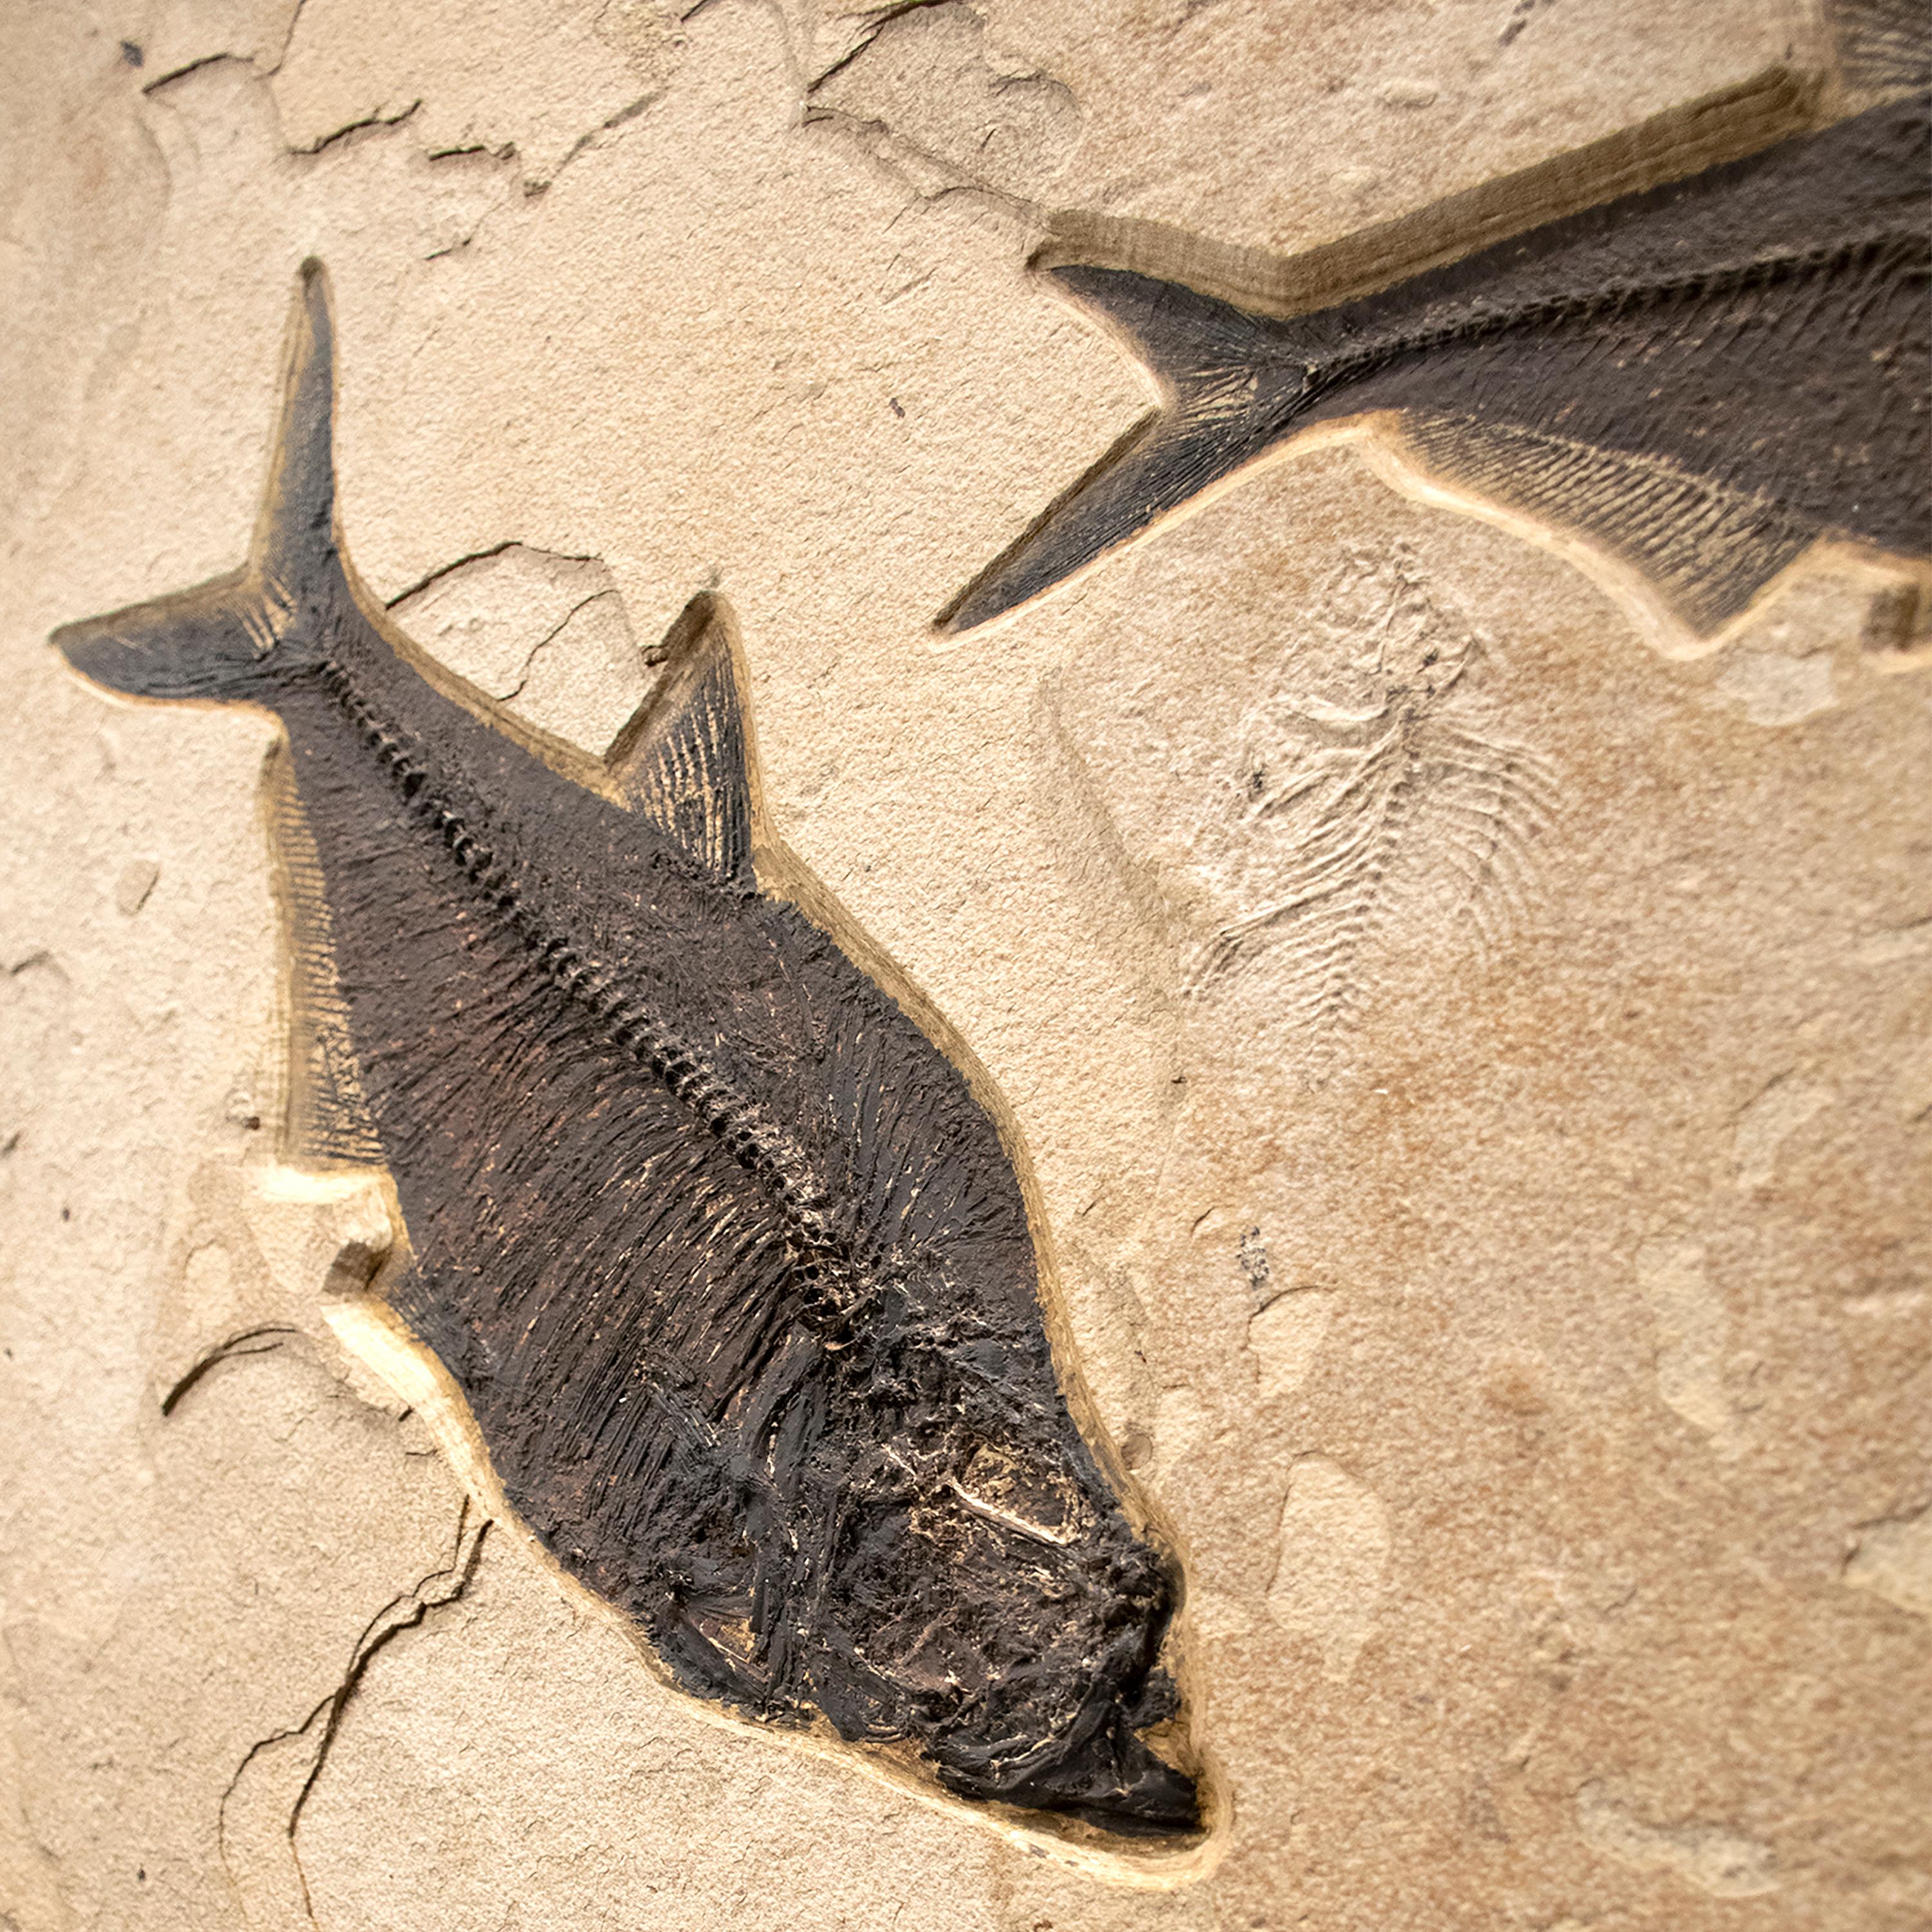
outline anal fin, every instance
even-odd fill
[[[364,1100],[344,1000],[335,967],[332,926],[319,855],[296,790],[286,749],[278,746],[270,756],[265,774],[265,806],[274,848],[278,894],[284,919],[288,1029],[284,1156],[299,1166],[383,1165],[380,1142]]]
[[[1402,436],[1421,464],[1444,481],[1598,543],[1643,573],[1682,617],[1699,634],[1708,634],[1740,610],[1764,584],[1802,554],[1821,534],[1770,497],[1690,470],[1666,458],[1616,451],[1517,423],[1484,422],[1465,414],[1418,410],[1404,412]]]

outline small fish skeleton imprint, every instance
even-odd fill
[[[1891,2],[1875,9],[1868,62],[1892,97],[1843,120],[1664,185],[1612,197],[1439,266],[1327,305],[1259,314],[1176,281],[1091,259],[1122,241],[1055,248],[1052,280],[1114,326],[1158,377],[1164,401],[940,614],[944,628],[969,628],[1042,592],[1252,462],[1316,425],[1390,412],[1398,442],[1420,467],[1458,490],[1588,539],[1641,574],[1683,622],[1708,633],[1822,536],[1912,556],[1932,550],[1928,160],[1924,16]],[[1438,244],[1460,217],[1409,224]],[[1173,238],[1154,237],[1148,251],[1173,253]],[[1612,142],[1606,168],[1630,155]]]
[[[220,581],[61,630],[54,640],[77,670],[119,693],[257,705],[280,720],[273,806],[304,1049],[290,1116],[311,1154],[380,1162],[393,1178],[409,1258],[386,1284],[380,1318],[440,1364],[462,1398],[502,1497],[564,1571],[628,1618],[677,1686],[751,1717],[864,1742],[956,1793],[1137,1836],[1183,1837],[1199,1828],[1196,1784],[1138,1735],[1178,1715],[1162,1653],[1178,1588],[1072,1420],[1044,1327],[1035,1244],[1012,1160],[959,1067],[820,924],[760,884],[754,795],[734,646],[715,602],[687,610],[656,692],[599,762],[518,727],[395,632],[350,571],[338,536],[332,451],[334,351],[324,274],[304,269],[268,499],[248,565]]]

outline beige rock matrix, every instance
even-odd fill
[[[1731,608],[1689,609],[1600,525],[1438,460],[1398,406],[1282,437],[982,625],[935,622],[1150,412],[1150,364],[1052,272],[1128,269],[1292,323],[1606,197],[1844,124],[1898,97],[1911,9],[1729,0],[137,0],[14,5],[1,140],[7,260],[0,876],[0,1927],[630,1932],[1910,1932],[1932,1922],[1932,578],[1848,494]],[[943,1791],[889,1752],[753,1723],[681,1688],[509,1507],[488,1447],[422,1354],[360,1318],[404,1242],[393,1178],[370,1159],[304,1160],[298,1020],[269,791],[282,731],[251,706],[142,704],[88,682],[49,632],[246,563],[274,447],[287,319],[302,263],[333,292],[336,504],[360,594],[481,711],[589,766],[663,694],[686,612],[727,611],[754,742],[762,880],[858,936],[997,1118],[1026,1190],[1047,1326],[1070,1405],[1180,1588],[1168,1653],[1181,1714],[1145,1728],[1199,1778],[1204,1832],[1165,1852]],[[1680,578],[1730,527],[1689,512],[1660,537]]]

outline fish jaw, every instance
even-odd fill
[[[1141,1736],[1180,1714],[1180,1693],[1162,1662],[1179,1587],[1168,1564],[1132,1530],[1117,1509],[1108,1508],[1046,1588],[1034,1595],[1020,1581],[1024,1566],[1017,1566],[1005,1600],[994,1612],[1004,1655],[982,1654],[982,1666],[991,1666],[986,1692],[932,1735],[927,1747],[942,1784],[962,1796],[1066,1816],[1123,1836],[1176,1838],[1202,1829],[1201,1804],[1193,1778],[1160,1756]],[[1021,1637],[1018,1656],[1006,1646],[1022,1630],[1036,1634],[1036,1645]]]
[[[1140,1682],[1114,1688],[1096,1685],[1086,1706],[1064,1732],[998,1771],[970,1772],[942,1765],[940,1781],[962,1795],[1069,1816],[1124,1838],[1167,1838],[1192,1836],[1202,1828],[1201,1799],[1195,1778],[1159,1756],[1138,1732],[1172,1712],[1175,1702],[1171,1680],[1156,1666],[1140,1674]]]
[[[1161,1661],[1181,1585],[1172,1560],[1139,1532],[1059,1406],[1016,1404],[1002,1427],[986,1426],[994,1396],[962,1365],[942,1359],[907,1379],[944,1416],[978,1418],[920,1447],[900,1435],[819,1470],[824,1493],[796,1512],[800,1533],[780,1540],[807,1550],[811,1522],[836,1522],[837,1543],[824,1551],[807,1616],[772,1652],[772,1689],[817,1708],[848,1741],[903,1739],[914,1744],[938,1784],[960,1797],[1069,1818],[1123,1837],[1180,1838],[1200,1831],[1200,1808],[1192,1779],[1159,1757],[1141,1736],[1178,1715],[1180,1698]],[[862,1426],[886,1407],[860,1392],[848,1410]],[[800,1602],[796,1583],[776,1598]]]
[[[1016,1784],[1004,1795],[1006,1802],[1034,1809],[1060,1812],[1121,1836],[1150,1838],[1190,1836],[1202,1829],[1201,1801],[1195,1779],[1160,1757],[1121,1720],[1098,1732],[1082,1749],[1040,1774]]]

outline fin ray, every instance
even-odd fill
[[[183,592],[129,606],[58,628],[49,640],[77,671],[104,686],[138,698],[190,699],[226,695],[233,670],[257,663],[274,643],[272,616],[253,572],[244,568]]]
[[[278,745],[270,754],[264,774],[264,806],[274,848],[278,896],[284,919],[289,1024],[284,1130],[284,1155],[304,1165],[385,1165],[381,1145],[363,1094],[345,1000],[337,973],[326,880],[317,850],[298,796],[286,746]]]
[[[1695,631],[1706,634],[1741,610],[1763,584],[1800,555],[1820,533],[1770,497],[1684,468],[1666,458],[1624,452],[1508,422],[1484,422],[1460,413],[1408,412],[1402,435],[1423,466],[1446,481],[1559,528],[1570,530],[1634,564]]]
[[[616,739],[604,760],[610,776],[627,802],[705,873],[720,884],[740,883],[750,875],[752,809],[746,724],[734,655],[722,607],[706,593],[693,599],[674,626],[668,642],[668,667],[658,688]]]

